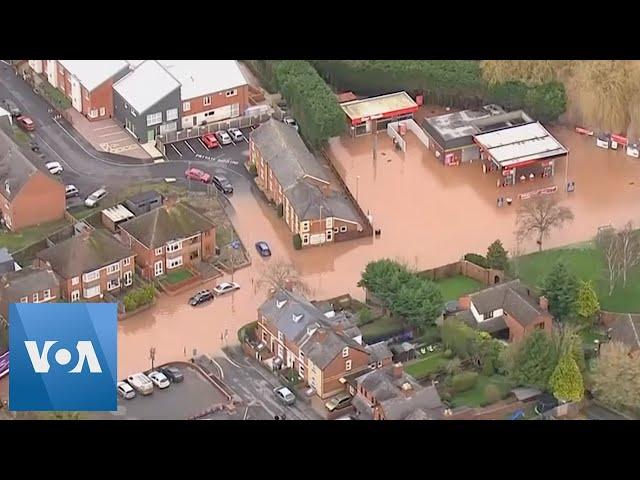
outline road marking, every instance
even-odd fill
[[[204,143],[200,137],[198,137],[198,140],[203,147],[208,150],[208,148]]]
[[[97,131],[98,131],[111,128],[120,128],[116,125],[109,125],[111,126],[107,126],[95,128],[92,130]]]
[[[245,137],[243,137],[244,141],[248,144],[249,142],[247,138]]]
[[[249,409],[249,407],[247,407],[244,414],[243,419],[244,420],[246,420],[248,415]]]
[[[234,139],[231,139],[231,142],[235,147],[236,143],[232,140]]]
[[[1,62],[9,66],[10,66],[10,64],[4,60],[0,60]]]
[[[37,138],[45,144],[60,160],[60,162],[64,165],[71,171],[79,175],[82,175],[77,171],[70,166],[47,142],[40,136],[39,136],[35,138]]]
[[[227,354],[223,352],[226,358],[230,363],[238,368],[245,368],[243,367],[232,360]]]
[[[101,137],[105,137],[117,135],[126,135],[122,138],[127,138],[126,134],[123,133],[125,132],[118,131],[116,132],[103,134],[98,136]]]
[[[184,142],[187,146],[194,154],[196,153],[192,146],[188,143],[189,142],[185,140]]]
[[[183,156],[181,152],[172,144],[169,145],[177,152],[180,157],[182,157]]]
[[[221,366],[219,364],[216,360],[210,357],[209,357],[214,364],[215,364],[218,369],[219,370],[221,379],[224,379],[224,373]]]

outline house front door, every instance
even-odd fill
[[[147,142],[153,142],[155,139],[155,129],[151,129],[147,131]]]
[[[163,273],[163,261],[156,261],[154,265],[154,275],[157,276],[162,275]]]

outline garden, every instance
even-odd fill
[[[456,276],[435,280],[436,285],[439,287],[445,302],[456,300],[463,296],[477,291],[483,288],[483,284],[475,279],[461,275],[456,275]]]
[[[142,307],[152,304],[155,300],[156,292],[155,288],[152,284],[148,284],[139,288],[131,290],[124,296],[123,301],[125,312],[129,313]]]

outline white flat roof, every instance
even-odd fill
[[[474,140],[502,167],[508,167],[520,163],[534,160],[538,160],[567,153],[566,149],[538,122],[517,126],[474,136]]]
[[[182,85],[181,94],[183,100],[187,100],[205,95],[235,88],[248,84],[235,60],[159,60],[160,64],[168,70]]]
[[[155,60],[147,60],[140,64],[131,72],[114,84],[114,90],[129,104],[139,113],[144,112],[171,92],[180,87],[180,83]]]
[[[133,218],[135,215],[125,207],[121,204],[101,210],[105,216],[115,223]]]
[[[106,81],[114,75],[129,65],[126,61],[122,60],[57,60],[69,73],[75,76],[82,85],[89,91],[91,91]]]
[[[353,120],[368,117],[375,117],[386,113],[413,108],[417,108],[417,105],[414,101],[405,91],[390,94],[342,103],[340,106],[348,117]]]

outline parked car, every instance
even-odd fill
[[[267,257],[271,256],[271,251],[269,245],[264,241],[258,241],[255,245],[256,249],[258,252],[262,257]]]
[[[54,162],[49,162],[45,164],[45,166],[50,173],[54,175],[62,173],[63,169],[63,168],[59,162],[52,161]]]
[[[31,131],[35,130],[35,124],[33,120],[29,117],[25,116],[18,116],[17,121],[18,125],[23,129],[27,131]]]
[[[228,133],[223,130],[215,131],[215,135],[219,142],[223,145],[227,145],[232,143],[232,140]]]
[[[79,195],[79,191],[76,186],[72,185],[66,185],[65,188],[65,197],[68,198],[75,197]]]
[[[135,391],[132,386],[127,383],[128,382],[120,381],[117,384],[117,391],[120,397],[124,399],[133,399],[136,395]]]
[[[295,402],[295,396],[288,387],[278,387],[274,389],[274,393],[278,400],[285,405],[293,405]]]
[[[218,140],[213,133],[205,133],[201,138],[206,147],[210,149],[214,148],[219,147],[219,143]]]
[[[325,407],[331,412],[342,409],[349,406],[351,404],[352,398],[348,393],[344,392],[335,396],[325,403]]]
[[[184,379],[183,373],[176,367],[166,367],[159,369],[171,382],[176,383],[181,383]]]
[[[170,384],[169,379],[165,375],[159,371],[154,370],[148,374],[149,379],[154,383],[154,385],[161,389],[169,388]]]
[[[21,111],[19,108],[12,100],[8,99],[3,99],[2,104],[3,108],[9,112],[12,117],[17,117],[21,116]]]
[[[222,175],[213,175],[213,183],[219,191],[225,194],[233,194],[233,186],[226,176]]]
[[[101,199],[102,199],[106,196],[108,192],[103,188],[100,188],[87,197],[85,201],[85,206],[91,208],[95,207]]]
[[[211,175],[199,169],[195,168],[191,168],[184,172],[187,179],[199,181],[203,183],[210,183],[212,179]]]
[[[127,382],[139,393],[144,396],[149,395],[153,393],[153,383],[147,376],[142,373],[135,373],[127,377]]]
[[[239,142],[237,141],[241,141],[245,138],[241,130],[237,128],[233,127],[232,127],[227,130],[228,133],[234,141]]]
[[[559,405],[559,401],[551,394],[545,393],[540,396],[538,400],[534,409],[536,414],[541,415],[555,408]]]
[[[196,306],[200,304],[214,299],[214,296],[211,290],[203,290],[198,292],[189,299],[189,304],[192,306]]]
[[[287,125],[288,125],[296,129],[297,132],[299,129],[299,127],[297,123],[294,118],[290,117],[291,116],[287,116],[283,118],[283,122]]]
[[[222,295],[238,289],[240,288],[239,284],[238,284],[234,282],[223,282],[215,286],[213,290],[215,294],[220,295]]]

